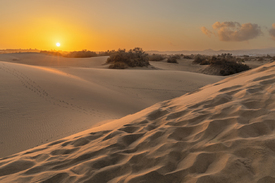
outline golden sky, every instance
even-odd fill
[[[133,0],[106,0],[102,1],[96,0],[23,0],[1,0],[0,13],[0,49],[23,48],[21,49],[31,48],[44,49],[48,50],[55,49],[67,51],[87,49],[94,51],[101,51],[122,48],[128,49],[136,47],[140,47],[146,50],[173,51],[213,49],[217,50],[224,49],[248,49],[274,47],[275,35],[275,25],[273,28],[275,14],[273,10],[275,4],[275,0],[265,0],[261,1],[255,0],[234,0],[230,1],[212,0],[207,1],[203,0],[141,0],[137,1]],[[58,41],[62,45],[59,47],[55,46]]]

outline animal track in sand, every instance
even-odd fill
[[[6,64],[2,63],[0,66],[0,70],[1,69],[17,78],[21,82],[24,87],[34,93],[38,96],[42,98],[46,101],[54,105],[64,108],[69,109],[83,113],[89,115],[94,115],[94,110],[89,111],[80,106],[67,102],[62,99],[57,98],[50,94],[37,83],[23,73],[13,68],[8,68],[10,67]]]
[[[272,94],[273,89],[270,85],[273,80],[273,76],[266,78],[263,73],[261,77],[255,78],[253,82],[242,85],[234,85],[220,90],[203,101],[192,103],[188,106],[182,106],[183,101],[179,101],[179,107],[169,107],[169,101],[159,109],[149,108],[147,113],[126,124],[115,129],[105,131],[88,133],[47,144],[5,159],[0,159],[0,170],[7,171],[6,167],[10,167],[19,164],[23,167],[11,172],[15,177],[14,182],[21,180],[32,182],[74,182],[121,183],[156,182],[160,183],[173,182],[192,182],[201,183],[224,182],[245,182],[270,183],[275,181],[274,173],[275,149],[274,131],[275,127],[275,113],[272,107],[275,99]],[[172,100],[171,105],[176,106],[176,101]],[[5,180],[6,176],[3,174],[0,179]]]

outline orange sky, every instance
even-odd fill
[[[234,0],[229,2],[214,0],[206,4],[204,0],[198,0],[194,1],[188,0],[184,1],[176,0],[169,1],[163,0],[141,1],[124,0],[110,1],[82,0],[78,1],[70,0],[62,0],[58,1],[50,0],[42,0],[38,1],[32,0],[2,0],[0,8],[0,20],[1,24],[0,35],[0,49],[23,48],[21,49],[31,48],[44,49],[48,50],[53,49],[58,49],[66,51],[79,50],[86,49],[94,51],[102,51],[110,49],[142,47],[145,50],[158,50],[163,51],[217,49],[247,49],[273,47],[275,42],[269,34],[269,31],[275,21],[272,19],[274,12],[271,8],[275,6],[275,1],[271,1],[267,0],[263,3],[253,0],[248,4],[243,1]],[[231,27],[224,27],[221,29],[213,29],[212,26],[216,22],[237,22],[245,25],[256,24],[260,27],[261,31],[249,37],[239,39],[235,38],[248,32],[241,31],[236,35],[232,36],[231,31]],[[233,39],[223,39],[220,34],[229,34]],[[202,27],[211,32],[211,34],[206,35],[201,31]],[[56,42],[60,42],[61,46],[56,48]]]

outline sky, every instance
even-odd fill
[[[67,51],[80,50],[86,49],[94,51],[101,51],[117,49],[131,49],[135,47],[140,47],[144,50],[174,51],[187,50],[200,50],[211,49],[218,50],[225,49],[229,50],[244,49],[258,49],[275,47],[275,0],[174,0],[1,0],[0,5],[0,49],[23,49],[34,48],[42,50],[51,50],[53,49]],[[58,41],[62,45],[59,47],[55,46]]]

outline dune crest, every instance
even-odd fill
[[[158,103],[137,113],[78,134],[0,159],[0,182],[113,182],[156,182],[160,183],[173,182],[207,183],[222,182],[241,182],[270,183],[275,181],[275,172],[274,168],[275,156],[275,138],[274,134],[275,126],[274,94],[275,90],[274,84],[275,80],[275,63],[270,63],[253,70],[231,77],[214,84],[206,86],[200,90],[174,99]]]

